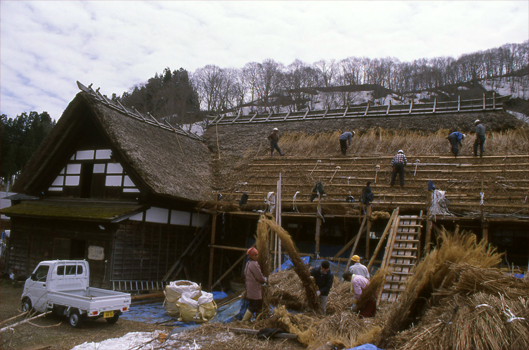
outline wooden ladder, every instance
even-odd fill
[[[378,300],[392,302],[396,301],[400,294],[405,291],[407,280],[412,274],[412,269],[417,262],[419,250],[419,242],[422,217],[422,210],[419,216],[413,215],[399,215],[392,228],[392,232],[388,240],[388,248],[385,254],[382,267],[387,267],[388,273],[386,280]]]

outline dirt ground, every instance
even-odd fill
[[[0,349],[14,349],[35,350],[39,349],[54,350],[65,350],[86,342],[99,342],[106,339],[120,337],[130,332],[148,332],[159,330],[169,333],[173,328],[120,319],[116,324],[110,325],[103,318],[92,321],[86,321],[81,329],[75,329],[69,325],[66,318],[53,315],[49,315],[30,321],[32,325],[27,323],[17,326],[11,330],[7,330],[0,333]],[[22,293],[23,285],[20,281],[16,286],[9,280],[1,279],[0,284],[0,323],[20,314],[20,297]],[[23,316],[15,320],[0,324],[0,328],[21,321]]]

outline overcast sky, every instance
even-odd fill
[[[0,112],[11,118],[28,111],[47,112],[57,120],[78,91],[76,81],[100,87],[103,94],[122,93],[169,67],[173,70],[183,68],[191,72],[210,64],[225,68],[240,68],[250,62],[260,62],[269,58],[287,65],[298,59],[310,64],[320,60],[343,59],[351,56],[377,58],[394,57],[402,61],[443,56],[458,57],[463,54],[498,47],[507,43],[521,43],[528,39],[529,17],[528,1],[290,1],[159,1],[1,1],[0,6],[0,88]]]

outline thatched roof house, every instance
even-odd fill
[[[11,241],[10,270],[22,276],[27,276],[39,261],[45,259],[89,259],[93,275],[92,284],[122,289],[127,287],[118,283],[130,280],[139,281],[168,280],[167,271],[181,272],[188,264],[200,264],[200,259],[196,261],[185,261],[177,259],[198,249],[205,236],[209,215],[197,209],[198,203],[211,198],[211,169],[209,163],[210,154],[203,141],[199,137],[128,109],[79,84],[82,91],[71,102],[56,125],[30,160],[12,190],[36,197],[32,200],[16,200],[14,205],[1,211],[12,218],[13,232]],[[197,270],[194,277],[200,279],[201,272]]]

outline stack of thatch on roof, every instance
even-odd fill
[[[527,308],[529,301],[529,282],[509,276],[494,268],[499,262],[502,256],[493,249],[489,248],[485,242],[477,243],[474,235],[465,233],[452,235],[443,230],[442,235],[442,243],[439,248],[432,251],[417,267],[414,275],[408,283],[406,291],[391,310],[383,328],[378,336],[377,345],[384,348],[411,349],[525,349],[529,348],[529,320]]]

